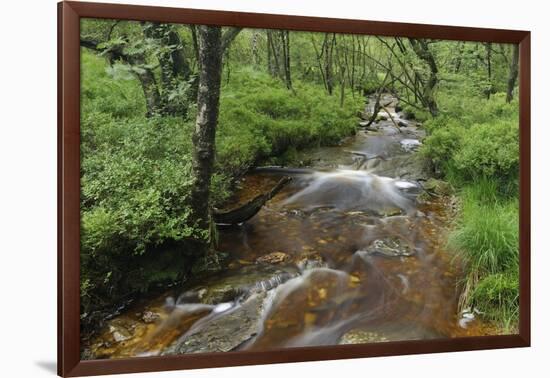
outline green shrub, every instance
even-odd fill
[[[452,167],[452,158],[461,147],[463,143],[463,137],[465,133],[464,128],[455,121],[446,116],[442,116],[426,122],[426,129],[431,133],[423,140],[423,145],[420,152],[431,161],[434,168],[437,172],[448,172]]]
[[[411,106],[407,104],[405,104],[402,109],[402,111],[404,114],[406,118],[416,120],[422,122],[428,121],[428,120],[432,119],[432,117],[428,111],[426,110]]]
[[[484,177],[489,177],[498,179],[502,182],[507,182],[516,178],[519,171],[519,138],[518,125],[517,121],[495,121],[495,122],[483,124],[476,124],[463,134],[462,148],[456,151],[453,157],[453,165],[457,172],[466,180],[475,180]]]
[[[461,123],[467,128],[475,124],[491,123],[497,120],[508,120],[518,122],[519,110],[517,99],[510,103],[506,103],[505,98],[505,93],[495,93],[488,99],[481,96],[473,96],[467,91],[464,90],[445,93],[441,93],[439,104],[441,109],[441,113],[452,117]]]
[[[83,68],[81,71],[81,98],[82,114],[96,113],[97,114],[108,114],[116,118],[123,117],[131,117],[145,113],[145,102],[142,90],[138,81],[130,73],[122,74],[116,70],[111,69],[106,63],[105,58],[92,54],[88,50],[83,48],[81,54],[81,64]]]
[[[506,191],[513,192],[516,185],[519,167],[519,134],[517,112],[517,105],[507,104],[499,94],[494,96],[489,100],[476,98],[472,99],[465,99],[457,97],[447,103],[451,108],[424,124],[428,134],[421,151],[431,162],[436,171],[442,173],[455,184],[460,186],[486,178],[499,181],[502,186],[513,185]]]
[[[127,253],[142,254],[148,244],[158,244],[167,239],[180,240],[193,234],[194,230],[189,224],[190,212],[186,204],[192,183],[190,173],[191,167],[189,143],[184,142],[185,134],[190,131],[190,125],[185,126],[178,120],[136,118],[122,121],[111,120],[104,123],[97,123],[97,117],[83,119],[83,129],[98,130],[93,137],[87,137],[82,143],[83,156],[82,163],[82,200],[83,208],[82,221],[83,229],[82,244],[84,249],[88,249],[92,252],[103,250],[108,247],[111,253]]]
[[[284,154],[287,149],[298,149],[311,146],[336,144],[344,137],[355,133],[357,120],[356,113],[363,100],[358,96],[354,98],[347,93],[344,107],[340,107],[337,96],[328,96],[320,86],[295,81],[294,92],[288,90],[281,81],[266,74],[247,68],[233,73],[229,82],[225,84],[222,90],[218,131],[218,148],[219,160],[223,167],[232,171],[241,171],[257,162],[272,156]]]

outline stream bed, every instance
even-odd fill
[[[154,298],[137,302],[107,322],[101,332],[92,339],[86,341],[82,352],[83,358],[112,358],[242,350],[267,350],[275,348],[441,338],[496,334],[495,329],[479,320],[475,310],[458,313],[457,306],[462,274],[459,261],[446,249],[447,236],[456,212],[455,198],[445,189],[433,187],[429,196],[426,184],[432,179],[417,151],[425,135],[422,127],[396,111],[397,99],[386,93],[380,101],[385,104],[376,121],[365,128],[367,122],[361,122],[359,132],[335,147],[323,147],[299,152],[307,169],[266,168],[251,172],[242,179],[232,202],[235,206],[269,190],[285,175],[293,180],[260,210],[253,218],[239,226],[220,228],[218,250],[229,253],[227,269],[191,282],[181,290],[170,290]],[[372,97],[365,110],[372,113]]]

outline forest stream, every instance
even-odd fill
[[[397,98],[385,93],[380,102],[385,104],[376,121],[367,127],[367,121],[362,121],[358,132],[335,147],[322,147],[299,152],[305,163],[293,168],[267,167],[253,170],[240,180],[239,187],[230,207],[237,206],[272,188],[282,177],[289,176],[293,179],[252,218],[241,225],[219,228],[217,249],[229,254],[227,269],[189,281],[182,290],[170,290],[155,298],[137,301],[106,322],[101,331],[85,343],[82,353],[85,358],[109,358],[245,350],[265,350],[290,347],[427,339],[495,334],[495,330],[479,320],[475,309],[457,312],[462,274],[460,263],[446,248],[447,236],[457,211],[454,196],[436,190],[428,191],[427,184],[431,180],[417,151],[425,135],[422,127],[413,120],[407,120],[399,110]],[[365,113],[372,113],[375,99],[370,96]]]

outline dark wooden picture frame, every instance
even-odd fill
[[[62,376],[74,376],[184,369],[336,359],[503,348],[530,346],[530,32],[506,30],[383,22],[202,10],[141,6],[72,2],[60,2],[58,6],[58,374]],[[79,290],[80,270],[80,50],[79,40],[80,17],[215,25],[364,34],[486,42],[511,43],[520,45],[519,101],[520,105],[520,308],[519,334],[513,335],[454,338],[419,341],[405,341],[355,345],[346,345],[292,348],[268,351],[213,353],[190,355],[103,360],[80,360],[80,294]]]

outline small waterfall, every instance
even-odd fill
[[[335,208],[342,211],[371,211],[379,214],[394,210],[410,213],[415,210],[414,197],[410,192],[418,187],[415,183],[379,176],[365,171],[347,170],[336,170],[332,172],[318,172],[307,178],[307,186],[284,201],[283,205],[290,208],[298,208],[306,210],[310,210],[321,207]]]

